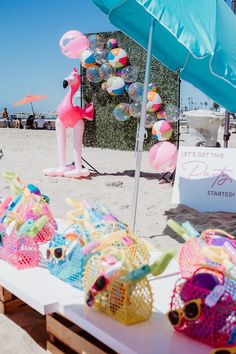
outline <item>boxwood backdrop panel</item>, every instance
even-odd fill
[[[118,122],[113,115],[113,111],[117,104],[124,102],[130,103],[132,102],[126,92],[120,96],[112,97],[107,92],[102,90],[101,83],[97,84],[89,82],[86,78],[86,69],[82,68],[82,84],[83,104],[93,101],[95,108],[95,118],[93,122],[86,121],[84,140],[84,145],[90,147],[95,147],[124,150],[134,150],[135,146],[137,124],[139,119],[131,117],[127,122]],[[179,79],[177,74],[172,72],[162,65],[156,59],[152,59],[150,78],[150,82],[156,82],[158,87],[158,92],[162,98],[164,104],[171,104],[179,106]],[[146,55],[146,51],[135,42],[119,31],[111,32],[96,33],[107,40],[110,38],[114,38],[118,41],[118,45],[126,51],[129,57],[130,65],[134,66],[138,72],[138,77],[137,81],[144,83]],[[144,149],[148,150],[153,143],[150,129],[148,129],[148,137],[144,143]]]

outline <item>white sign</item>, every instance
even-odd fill
[[[180,147],[178,157],[174,188],[172,198],[172,204],[184,204],[199,211],[219,211],[236,212],[236,166],[235,161],[236,153],[236,149],[188,147]]]

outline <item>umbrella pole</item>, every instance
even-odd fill
[[[230,136],[231,135],[229,131],[230,131],[230,113],[227,111],[226,110],[225,116],[224,133],[223,139],[224,141],[224,148],[228,148],[228,143]],[[231,8],[234,13],[236,13],[236,1],[234,0],[232,0],[231,3]]]
[[[31,107],[33,114],[34,116],[35,114],[32,102],[30,102]]]
[[[225,114],[224,132],[223,141],[224,139],[224,148],[227,148],[228,147],[228,143],[230,136],[231,135],[229,131],[230,129],[230,114],[227,110]]]
[[[148,88],[149,79],[150,73],[151,57],[152,45],[153,35],[155,24],[155,20],[153,17],[151,20],[150,26],[148,46],[146,64],[145,72],[144,89],[142,101],[142,106],[138,138],[137,150],[136,161],[135,175],[133,195],[132,214],[132,218],[131,222],[133,233],[135,230],[136,218],[139,186],[139,182],[141,166],[142,154],[143,149],[144,133],[144,128],[146,116],[146,107]]]

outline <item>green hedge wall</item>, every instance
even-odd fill
[[[112,112],[118,103],[123,102],[132,102],[126,92],[118,97],[113,97],[101,89],[101,84],[94,84],[89,82],[86,78],[86,70],[82,68],[82,81],[83,101],[84,105],[88,102],[93,101],[95,108],[95,118],[93,122],[85,121],[86,123],[84,138],[84,145],[90,147],[95,147],[124,150],[134,150],[135,146],[137,124],[138,120],[132,117],[127,122],[118,122],[114,117]],[[170,104],[179,105],[179,82],[178,75],[173,73],[153,58],[152,62],[150,76],[150,82],[156,82],[158,86],[158,92],[161,96],[164,104]],[[113,32],[97,33],[102,37],[106,39],[113,38],[117,39],[119,46],[127,52],[131,65],[137,69],[138,73],[138,77],[137,81],[144,82],[146,55],[146,51],[135,42],[120,31]],[[150,129],[148,137],[145,141],[144,146],[145,151],[153,144]]]

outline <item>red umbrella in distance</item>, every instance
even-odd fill
[[[41,95],[28,95],[26,96],[22,99],[14,103],[14,106],[20,105],[24,105],[30,103],[31,105],[32,111],[34,115],[34,111],[32,102],[41,100],[46,98],[49,96]]]

